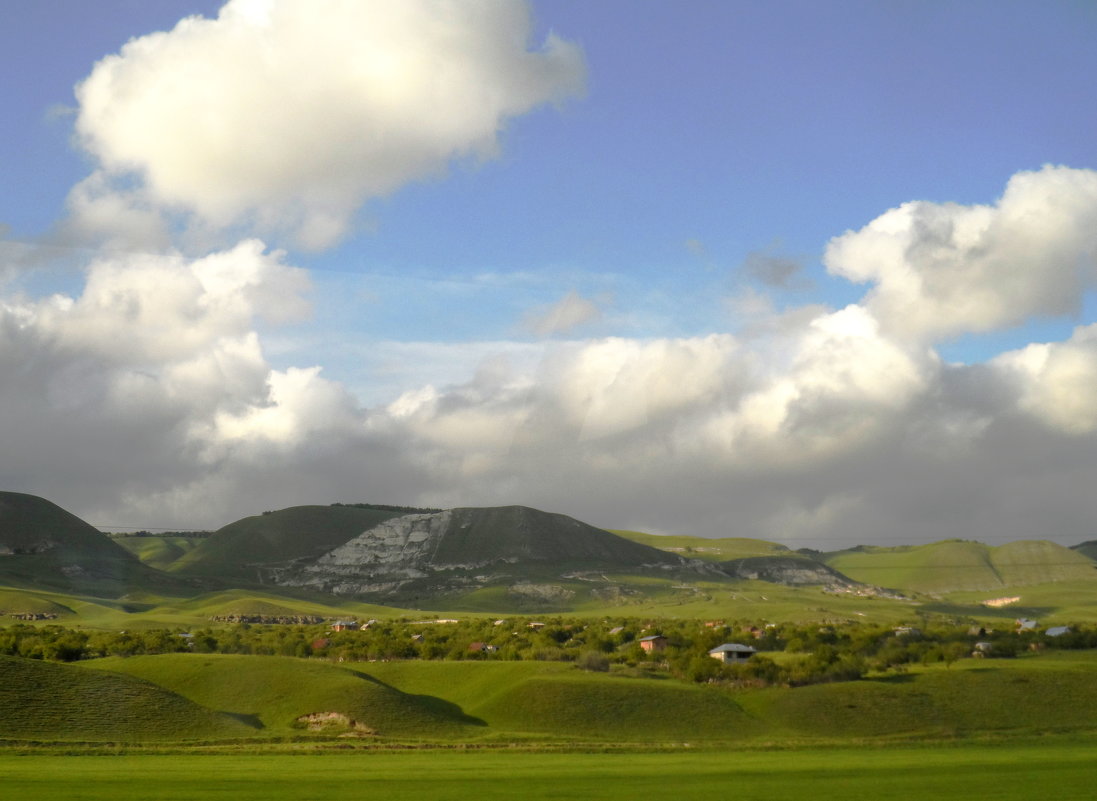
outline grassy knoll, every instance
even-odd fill
[[[202,542],[202,538],[191,537],[139,536],[112,538],[114,542],[127,550],[148,566],[161,570],[167,570],[175,562],[193,550]]]
[[[0,615],[5,616],[11,615],[32,614],[54,615],[59,618],[73,614],[72,609],[45,594],[26,590],[0,588]]]
[[[334,755],[268,756],[0,756],[6,794],[41,801],[93,799],[167,801],[232,798],[236,801],[324,799],[335,801],[379,797],[392,801],[488,799],[548,799],[571,798],[612,801],[659,795],[689,801],[723,797],[764,798],[773,801],[859,801],[908,801],[924,797],[942,801],[978,798],[1020,801],[1051,794],[1060,801],[1092,798],[1092,742],[1055,740],[1046,743],[971,745],[938,748],[875,748],[768,751],[579,754],[472,752],[349,753]]]
[[[507,736],[532,734],[544,737],[589,741],[664,742],[682,739],[713,740],[738,740],[762,733],[766,727],[748,718],[729,693],[672,680],[627,678],[582,672],[568,664],[533,662],[430,662],[408,661],[354,667],[409,693],[436,693],[487,724],[494,733]]]
[[[60,741],[111,740],[134,742],[158,740],[174,741],[197,738],[238,737],[254,734],[254,727],[232,717],[201,706],[154,683],[129,676],[82,670],[75,666],[0,656],[0,738]]]
[[[227,711],[253,721],[268,734],[279,735],[302,732],[295,722],[302,716],[336,712],[370,731],[387,737],[445,739],[476,732],[479,722],[463,714],[456,705],[433,696],[418,696],[405,693],[365,674],[349,671],[330,663],[282,657],[258,657],[223,655],[172,654],[155,656],[103,659],[80,663],[84,667],[117,672],[149,681],[203,706]]]
[[[812,744],[923,740],[933,743],[990,736],[1012,738],[1097,732],[1097,651],[1068,651],[1001,659],[963,659],[949,667],[939,664],[872,679],[790,688],[731,690],[679,681],[584,672],[569,664],[553,662],[405,661],[341,664],[285,657],[182,654],[99,659],[69,665],[0,657],[0,739],[56,741],[129,742],[240,738],[261,739],[354,737],[342,743],[601,743],[605,744],[678,743],[755,746],[769,743]],[[328,715],[330,725],[314,733],[298,721],[309,715]]]
[[[768,722],[772,737],[852,738],[909,737],[942,738],[991,733],[1015,735],[1065,731],[1097,731],[1097,654],[1090,652],[1061,652],[1006,660],[963,659],[950,668],[941,666],[913,669],[909,673],[862,681],[817,685],[789,690],[768,689],[736,696],[746,713]]]
[[[891,547],[867,546],[825,555],[826,564],[855,580],[875,585],[921,593],[945,593],[964,590],[982,592],[992,592],[1012,587],[1060,582],[1088,581],[1097,584],[1097,575],[1093,561],[1081,553],[1047,541],[1020,541],[996,547],[966,540],[947,540],[926,545]]]

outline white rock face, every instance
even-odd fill
[[[440,513],[407,515],[386,521],[331,551],[318,559],[314,566],[327,569],[352,566],[358,569],[374,567],[378,573],[388,573],[426,564],[437,547],[449,523],[450,511]]]
[[[440,513],[407,515],[386,521],[322,556],[295,576],[284,579],[281,583],[293,586],[314,586],[339,594],[346,594],[394,589],[404,580],[427,577],[431,560],[449,524],[450,511]]]

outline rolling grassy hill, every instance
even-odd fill
[[[20,493],[0,492],[0,585],[90,593],[103,597],[117,597],[135,589],[182,590],[183,583],[148,567],[97,529],[45,499]]]
[[[389,737],[449,739],[483,728],[480,722],[466,715],[455,705],[433,696],[413,696],[360,672],[347,670],[329,663],[281,657],[176,654],[155,656],[101,659],[80,664],[93,671],[114,671],[149,681],[202,706],[228,711],[244,719],[252,720],[267,733],[282,735],[303,730],[297,719],[305,716],[335,713],[368,728],[364,730]]]
[[[1058,652],[1007,660],[962,660],[951,667],[916,668],[903,675],[806,687],[734,691],[677,682],[581,672],[568,664],[531,662],[408,662],[336,664],[288,658],[182,654],[97,660],[70,667],[8,658],[0,661],[6,680],[0,687],[0,699],[19,706],[19,714],[0,726],[0,736],[51,739],[161,739],[216,736],[273,737],[308,734],[298,719],[316,713],[340,713],[346,721],[315,736],[355,733],[348,720],[366,727],[358,736],[424,741],[693,742],[858,742],[870,740],[1097,731],[1097,652]],[[123,720],[131,720],[125,738],[98,718],[111,719],[113,699],[125,697]],[[90,698],[87,711],[69,711],[64,698]]]
[[[86,670],[78,667],[0,655],[0,738],[60,741],[170,741],[247,736],[255,733],[256,727],[232,716],[206,708],[151,682],[130,676]]]
[[[995,547],[972,541],[949,540],[920,546],[883,547],[869,546],[820,555],[824,563],[857,581],[910,592],[939,594],[960,591],[994,591],[1015,587],[1056,582],[1093,581],[1097,588],[1097,571],[1092,560],[1077,551],[1046,541],[1021,541]]]
[[[264,568],[279,567],[316,558],[386,520],[399,516],[400,512],[351,506],[298,506],[241,519],[219,529],[191,550],[172,563],[171,570],[182,574],[218,577],[253,584],[263,584],[266,577]]]
[[[145,564],[158,570],[168,570],[173,564],[198,546],[204,539],[192,537],[145,536],[129,536],[125,537],[111,537],[113,541],[131,553]]]

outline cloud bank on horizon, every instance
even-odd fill
[[[959,537],[992,541],[1047,537],[1071,543],[1094,536],[1097,505],[1097,323],[1084,323],[1084,295],[1097,286],[1097,170],[1052,164],[1007,175],[999,198],[983,203],[899,202],[855,230],[834,232],[821,257],[828,276],[865,287],[852,303],[757,304],[749,326],[688,335],[579,335],[606,318],[614,301],[567,288],[519,317],[510,355],[483,359],[460,380],[416,384],[375,405],[313,363],[276,367],[269,355],[270,332],[305,323],[315,308],[309,271],[264,239],[307,250],[329,247],[350,236],[363,203],[444,173],[457,159],[491,159],[505,152],[504,124],[542,105],[584,101],[584,54],[578,45],[554,34],[532,50],[530,8],[516,1],[360,3],[230,0],[215,18],[188,17],[169,32],[139,37],[97,63],[77,88],[76,140],[93,167],[69,194],[66,234],[104,247],[84,265],[79,288],[42,294],[0,282],[0,485],[49,497],[96,523],[172,527],[217,526],[268,507],[355,500],[446,506],[520,503],[569,514],[599,525],[711,536],[750,536],[815,547]],[[1001,331],[1047,317],[1075,323],[1068,339],[1027,343],[971,363],[949,362],[940,351],[957,337]],[[761,255],[746,265],[768,289],[786,287],[799,268],[796,260]]]

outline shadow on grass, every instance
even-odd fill
[[[219,713],[242,723],[257,730],[261,730],[265,728],[264,724],[260,720],[257,714],[238,713],[220,710]]]
[[[409,694],[368,674],[350,671],[354,675],[365,681],[386,689],[407,699],[429,712],[457,723],[474,726],[488,726],[486,721],[466,714],[459,705],[436,696]]]

